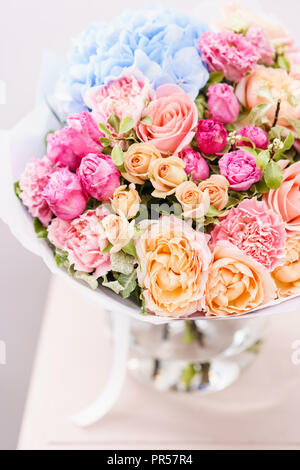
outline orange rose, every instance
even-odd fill
[[[203,192],[208,191],[209,196],[210,200],[210,204],[218,210],[222,210],[226,207],[228,200],[228,193],[229,183],[225,177],[221,175],[213,175],[206,180],[202,181],[198,186],[199,190]]]
[[[187,179],[187,176],[184,170],[185,166],[185,162],[179,157],[173,156],[174,157],[160,158],[152,161],[150,165],[149,171],[150,175],[150,180],[152,184],[155,189],[151,196],[161,198],[165,198],[170,195],[175,193],[177,186],[179,185]]]
[[[204,216],[207,212],[210,206],[210,200],[208,190],[201,192],[195,183],[191,181],[186,181],[178,186],[176,190],[176,197],[178,201],[181,205],[183,209],[183,213],[184,217],[188,217],[196,219]]]
[[[113,198],[111,202],[113,210],[119,215],[124,215],[128,219],[135,217],[139,210],[141,200],[138,193],[135,188],[135,184],[130,184],[128,191],[126,185],[119,187],[114,193]]]
[[[131,145],[125,155],[124,165],[126,172],[122,174],[124,178],[132,183],[139,184],[143,184],[148,178],[149,168],[152,161],[161,158],[161,154],[153,145],[144,143],[140,143]]]
[[[275,269],[272,274],[278,289],[279,297],[287,297],[300,292],[300,233],[287,239],[286,253],[285,264]]]

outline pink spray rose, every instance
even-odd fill
[[[95,279],[105,275],[111,270],[110,255],[109,253],[101,253],[108,246],[108,241],[105,235],[104,230],[100,222],[103,217],[99,213],[98,209],[88,211],[72,222],[66,234],[66,241],[63,249],[68,252],[69,264],[74,265],[74,269],[77,270],[88,273],[94,272]]]
[[[264,130],[259,127],[251,126],[247,126],[238,131],[239,136],[245,137],[249,139],[254,143],[256,147],[263,150],[267,150],[269,143],[268,134]],[[251,143],[250,142],[245,140],[245,141],[241,140],[240,142],[239,140],[239,146],[247,146],[252,147]]]
[[[247,191],[251,186],[262,178],[262,172],[257,168],[256,159],[251,153],[243,150],[239,150],[225,154],[219,161],[220,174],[225,177],[230,184],[230,189],[237,191]]]
[[[229,31],[224,31],[217,33],[206,31],[202,35],[199,41],[199,48],[203,59],[207,64],[210,72],[220,71],[224,73],[225,78],[230,81],[237,82],[241,80],[246,74],[248,72],[252,71],[257,63],[259,56],[250,41],[243,36]]]
[[[51,243],[57,248],[64,250],[65,243],[67,239],[67,232],[70,227],[70,222],[63,220],[59,218],[54,218],[51,223],[48,227],[48,238]]]
[[[150,103],[143,113],[143,117],[149,116],[153,122],[149,125],[140,122],[137,126],[137,132],[138,136],[142,142],[148,142],[155,146],[156,149],[164,155],[175,155],[190,144],[195,134],[194,130],[197,124],[198,114],[197,109],[195,104],[185,92],[179,87],[172,84],[159,86],[156,91],[156,99]]]
[[[68,119],[68,125],[62,129],[58,130],[53,134],[49,134],[47,138],[47,150],[48,156],[53,164],[58,164],[62,166],[67,166],[71,171],[75,171],[79,166],[82,158],[88,154],[93,152],[96,153],[101,152],[103,147],[100,143],[100,138],[104,136],[101,132],[90,114],[86,112],[80,112],[82,113],[72,115]]]
[[[47,202],[42,195],[44,189],[48,183],[51,175],[53,172],[50,161],[45,156],[42,160],[34,159],[29,163],[27,164],[19,182],[21,191],[20,196],[24,204],[28,209],[32,217],[36,217],[41,221],[44,226],[48,226],[53,214]]]
[[[200,153],[193,150],[189,148],[187,148],[181,151],[179,156],[180,156],[186,164],[185,171],[188,175],[192,174],[193,180],[198,181],[206,180],[209,176],[209,168],[208,164],[204,158],[200,154]]]
[[[283,264],[285,253],[286,236],[285,225],[281,217],[267,207],[264,202],[260,202],[255,198],[243,200],[237,207],[230,210],[227,216],[222,219],[220,225],[215,227],[211,234],[213,247],[220,240],[226,240],[236,246],[241,250],[265,266],[269,271],[273,271],[276,267]]]
[[[275,54],[275,51],[270,42],[266,34],[262,28],[250,27],[247,32],[246,37],[255,49],[259,57],[259,63],[271,66],[273,63],[273,58]]]
[[[286,229],[289,236],[300,234],[300,162],[297,162],[283,171],[283,181],[279,189],[270,191],[264,198],[264,199],[267,204],[273,211],[281,216],[286,225]]]
[[[207,154],[213,154],[221,152],[224,148],[226,146],[228,134],[223,124],[217,121],[210,119],[205,120],[199,120],[198,124],[197,133],[197,141],[199,149],[203,152]]]
[[[226,84],[219,83],[210,86],[208,92],[208,105],[210,114],[212,119],[216,120],[224,124],[228,124],[232,123],[236,121],[238,117],[240,112],[240,108],[239,103],[232,87]]]
[[[72,220],[79,216],[84,210],[86,206],[87,198],[83,191],[83,189],[79,177],[75,174],[71,172],[66,168],[61,168],[53,173],[48,183],[43,192],[43,196],[54,214],[60,218],[67,221]]]
[[[106,123],[112,113],[117,115],[121,121],[127,116],[133,118],[136,124],[140,119],[143,111],[146,105],[147,101],[151,101],[153,97],[153,92],[150,86],[148,79],[137,70],[133,72],[125,71],[120,78],[111,81],[105,86],[100,86],[94,87],[88,90],[85,96],[86,105],[92,110],[93,115],[97,121]]]
[[[109,155],[99,154],[90,154],[83,158],[77,173],[80,178],[83,187],[89,196],[102,201],[107,201],[111,199],[115,191],[120,185],[120,173]]]

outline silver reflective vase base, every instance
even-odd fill
[[[134,322],[132,326],[132,340],[130,357],[128,365],[131,372],[139,381],[152,386],[156,389],[162,391],[191,392],[212,392],[219,391],[227,387],[237,380],[241,373],[256,357],[260,349],[264,332],[266,328],[266,319],[256,319],[223,320],[217,321],[208,320],[188,321],[174,321],[166,325],[152,325],[139,322]]]

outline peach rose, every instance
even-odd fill
[[[296,233],[300,233],[300,162],[297,162],[286,169],[283,173],[283,181],[279,189],[268,191],[270,192],[263,197],[268,206],[276,213],[280,215],[286,224],[286,229],[289,236]]]
[[[184,217],[189,218],[197,219],[203,217],[207,212],[210,206],[210,199],[209,195],[208,190],[201,192],[195,183],[191,181],[186,181],[178,186],[176,190],[176,197],[178,201],[181,205],[183,209],[183,213]]]
[[[143,112],[143,116],[149,116],[152,120],[151,124],[147,125],[140,122],[136,128],[138,136],[142,142],[151,142],[163,155],[176,154],[186,147],[190,144],[195,134],[195,130],[198,120],[198,112],[195,104],[191,99],[178,85],[169,84],[158,87],[156,91],[156,97]]]
[[[138,193],[135,188],[135,184],[130,184],[127,191],[127,185],[120,186],[114,193],[113,198],[111,202],[113,210],[119,215],[124,215],[128,219],[135,217],[139,210],[141,200]]]
[[[210,204],[218,210],[222,210],[226,207],[228,200],[228,193],[229,183],[225,177],[221,175],[213,175],[206,180],[202,181],[198,186],[199,190],[203,192],[208,191],[210,199]]]
[[[290,76],[291,76],[297,80],[300,80],[300,48],[298,47],[293,47],[288,50],[286,56],[290,63]]]
[[[121,175],[130,182],[136,184],[143,184],[148,178],[149,171],[149,167],[152,161],[162,157],[160,153],[154,146],[150,144],[138,143],[130,146],[128,150],[125,154],[125,158],[124,165],[126,172]]]
[[[170,195],[175,193],[177,186],[179,185],[187,179],[187,176],[184,170],[185,166],[185,162],[178,157],[174,156],[172,157],[162,158],[155,160],[153,160],[149,168],[150,180],[152,184],[155,189],[151,196],[159,198],[165,198]]]
[[[296,100],[300,98],[300,81],[293,79],[285,70],[279,69],[267,68],[263,66],[257,66],[254,71],[239,82],[236,89],[236,95],[243,106],[250,110],[263,103],[269,104],[270,102],[267,97],[260,96],[260,90],[264,87],[268,87],[274,99],[275,103],[270,105],[270,107],[265,114],[269,121],[271,127],[274,120],[278,100],[281,99],[281,103],[279,117],[277,124],[282,126],[289,127],[288,121],[285,118],[295,119],[296,120],[300,119],[300,105],[294,106],[289,102],[289,97],[294,96]]]
[[[119,216],[111,214],[102,219],[102,223],[106,236],[109,241],[113,246],[110,251],[111,254],[118,252],[130,242],[134,235],[134,231],[135,221],[129,223],[124,216]]]
[[[139,285],[144,289],[143,294],[147,310],[157,315],[178,318],[188,316],[202,309],[204,305],[205,289],[211,254],[207,244],[206,236],[202,233],[194,230],[191,225],[171,215],[161,217],[158,221],[145,220],[140,224],[141,228],[147,228],[137,240],[136,245],[137,252],[140,263],[138,270],[138,277]]]
[[[226,241],[221,241],[216,246],[214,252],[214,258],[210,267],[206,292],[207,316],[217,316],[240,315],[269,302],[275,299],[276,295],[276,289],[275,284],[270,274],[265,267]]]
[[[278,288],[278,292],[280,297],[287,297],[300,292],[300,234],[287,238],[286,252],[286,256],[284,265],[277,268],[273,271],[272,275]]]

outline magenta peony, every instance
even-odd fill
[[[257,148],[264,150],[268,148],[269,143],[268,134],[264,130],[259,127],[251,126],[247,126],[242,129],[238,131],[238,134],[243,137],[245,137],[251,140]],[[251,143],[250,142],[245,140],[245,141],[242,140],[238,142],[239,146],[247,146],[252,147]]]
[[[89,153],[100,153],[103,147],[100,143],[100,138],[104,136],[99,130],[97,125],[90,114],[86,112],[80,112],[82,113],[72,115],[68,119],[68,125],[52,134],[49,134],[47,138],[47,153],[49,158],[53,164],[57,164],[68,167],[71,171],[75,171],[79,166],[82,158]]]
[[[277,266],[282,265],[284,261],[286,237],[285,225],[281,217],[267,207],[265,203],[254,199],[247,199],[240,203],[238,207],[231,209],[226,217],[221,220],[221,224],[215,227],[211,234],[213,247],[220,240],[227,240],[247,254],[265,266],[269,271],[273,271]]]
[[[251,153],[243,150],[239,150],[225,154],[219,161],[220,174],[225,177],[230,184],[230,189],[237,191],[247,191],[251,186],[262,178],[262,172],[257,168],[256,159]]]
[[[228,124],[232,123],[236,121],[239,115],[240,111],[240,106],[236,96],[232,87],[226,84],[219,83],[210,86],[208,92],[208,105],[210,114],[212,119],[219,121],[224,124]]]
[[[25,170],[21,176],[19,183],[21,191],[20,196],[24,204],[28,209],[32,217],[36,217],[41,221],[44,226],[48,226],[53,214],[48,204],[45,200],[42,195],[44,189],[48,183],[51,175],[53,172],[50,161],[45,156],[42,160],[34,159],[26,166]]]
[[[213,154],[221,152],[224,148],[226,146],[228,134],[223,124],[217,121],[210,119],[205,120],[199,120],[198,124],[197,133],[197,141],[199,149],[203,152],[207,154]]]
[[[207,32],[203,33],[199,42],[199,48],[203,59],[207,64],[210,72],[219,71],[223,72],[226,79],[230,81],[237,82],[241,80],[247,73],[253,70],[259,59],[259,56],[255,48],[248,39],[241,35],[230,31],[225,31],[218,33]]]
[[[120,173],[109,155],[99,154],[90,154],[83,158],[77,173],[80,178],[83,188],[89,196],[102,201],[107,201],[111,199],[115,191],[120,185]]]
[[[200,154],[200,153],[193,150],[189,148],[186,148],[178,155],[182,158],[186,165],[185,167],[185,171],[188,175],[192,175],[193,180],[198,181],[206,180],[209,176],[209,168],[208,164],[204,158]]]
[[[60,218],[67,221],[72,220],[79,216],[84,210],[86,206],[87,198],[83,191],[83,190],[80,180],[77,175],[71,172],[66,168],[61,168],[53,173],[48,183],[43,192],[43,196],[54,214]]]

